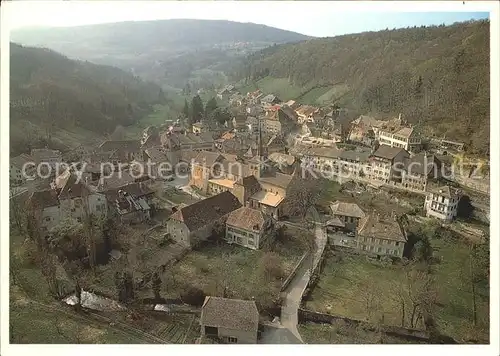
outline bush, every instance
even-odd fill
[[[260,261],[260,265],[264,274],[267,279],[279,279],[284,276],[284,272],[281,261],[279,257],[276,253],[270,252],[266,252]]]
[[[183,302],[194,306],[202,306],[204,302],[206,296],[204,292],[200,289],[196,287],[191,286],[187,286],[181,293],[180,297]]]
[[[22,266],[28,267],[32,267],[36,265],[38,261],[37,260],[37,250],[35,244],[32,240],[26,239],[22,245],[17,252],[18,257],[20,262]]]

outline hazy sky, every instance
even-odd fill
[[[465,5],[459,2],[437,5],[431,5],[423,3],[375,4],[371,2],[360,4],[353,2],[349,3],[331,2],[248,2],[208,1],[204,2],[184,1],[167,2],[97,1],[50,1],[15,1],[2,4],[7,6],[7,19],[11,28],[17,28],[31,26],[70,26],[110,22],[180,18],[207,19],[222,19],[243,22],[253,22],[314,36],[329,36],[390,28],[395,28],[418,25],[449,24],[458,21],[488,18],[489,15],[485,7],[479,7],[468,1]]]

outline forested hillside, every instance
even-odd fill
[[[19,126],[27,121],[40,128],[40,135],[50,140],[51,133],[58,129],[80,127],[101,134],[112,132],[117,125],[130,125],[150,112],[153,104],[165,101],[165,95],[158,85],[146,82],[117,68],[92,64],[88,62],[73,61],[57,53],[47,49],[24,47],[10,43],[10,103],[11,149],[29,144],[28,137]]]
[[[49,48],[75,59],[89,60],[94,63],[110,65],[130,71],[148,80],[154,81],[162,85],[183,88],[189,79],[205,82],[221,71],[211,67],[226,63],[236,56],[243,56],[276,43],[295,42],[311,38],[301,34],[258,24],[216,20],[172,19],[166,20],[125,22],[60,28],[19,29],[11,33],[11,40],[24,45]],[[208,69],[208,73],[198,71]]]
[[[444,26],[423,27],[371,32],[305,41],[295,44],[274,46],[250,56],[236,72],[236,79],[244,78],[248,84],[263,78],[286,79],[293,87],[310,88],[325,86],[341,89],[332,101],[362,113],[370,113],[384,117],[403,113],[411,122],[421,123],[424,129],[437,135],[445,134],[449,138],[468,142],[471,151],[486,154],[489,150],[489,21],[477,21]]]

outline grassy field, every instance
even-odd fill
[[[385,344],[395,344],[410,343],[410,342],[392,336],[384,335],[378,332],[366,330],[362,327],[358,327],[350,326],[343,322],[339,321],[332,325],[328,324],[319,324],[313,323],[299,324],[298,329],[305,343],[310,344],[379,344],[383,342]],[[411,343],[416,343],[412,341]]]
[[[301,104],[305,104],[314,105],[322,104],[322,102],[319,102],[318,99],[328,92],[331,88],[332,87],[319,87],[317,88],[311,89],[311,90],[307,92],[302,96],[301,96],[297,99]]]
[[[288,78],[279,78],[267,77],[262,79],[257,82],[257,86],[263,93],[270,94],[275,94],[279,98],[284,101],[294,99],[299,96],[302,92],[302,88],[289,83]]]
[[[172,269],[165,272],[162,278],[165,282],[163,286],[165,294],[171,297],[178,297],[178,294],[187,284],[198,288],[210,295],[221,295],[225,284],[226,291],[231,297],[247,299],[255,297],[257,301],[266,299],[270,296],[277,296],[282,282],[280,278],[267,278],[261,267],[263,255],[267,254],[265,250],[252,250],[239,246],[222,243],[218,246],[208,244],[190,252],[180,261],[174,265]],[[283,280],[291,271],[307,248],[300,235],[290,236],[290,240],[285,243],[277,242],[272,250],[278,259],[283,271]]]
[[[73,312],[62,312],[60,305],[54,305],[52,309],[48,307],[43,307],[38,304],[33,304],[19,299],[11,303],[10,314],[11,342],[16,343],[64,344],[69,343],[106,344],[136,344],[147,343],[144,339],[133,334],[122,331],[88,319]]]
[[[318,203],[324,207],[328,207],[330,203],[338,200],[348,202],[356,203],[366,212],[375,210],[382,213],[389,214],[393,212],[401,213],[405,213],[411,210],[415,201],[415,197],[411,196],[404,196],[401,194],[393,193],[390,199],[381,192],[365,191],[361,194],[352,195],[351,193],[342,190],[342,186],[334,181],[324,181],[322,193]],[[407,206],[402,205],[401,201],[408,202]]]
[[[362,256],[345,255],[339,260],[328,259],[319,282],[306,305],[307,309],[376,322],[383,321],[384,324],[401,325],[401,309],[398,294],[402,289],[407,305],[411,305],[408,295],[409,286],[403,266],[383,265],[373,262]],[[472,295],[467,271],[469,254],[467,245],[455,240],[432,240],[434,255],[440,258],[441,262],[433,266],[437,298],[435,317],[440,331],[460,341],[473,337],[480,340],[488,340],[488,290],[479,290],[477,296],[478,326],[472,331]],[[410,313],[407,306],[406,317]]]

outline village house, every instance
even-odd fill
[[[299,107],[295,110],[295,111],[298,117],[298,122],[299,124],[303,124],[305,122],[314,122],[314,115],[319,113],[319,108],[307,105],[303,105]]]
[[[49,231],[60,223],[61,219],[61,209],[58,198],[58,195],[56,191],[52,189],[47,189],[33,192],[27,201],[28,205],[28,208],[32,208],[38,213],[39,219],[39,226],[41,234],[44,235]]]
[[[247,116],[244,114],[238,114],[234,116],[231,122],[232,126],[233,129],[239,132],[243,131],[247,131],[247,123],[246,125]]]
[[[192,125],[192,131],[194,134],[198,134],[206,132],[209,129],[201,122],[197,122]]]
[[[230,244],[234,243],[255,250],[260,249],[266,238],[270,237],[265,233],[269,232],[272,227],[272,220],[266,215],[259,210],[254,209],[247,207],[242,207],[230,213],[226,222],[226,229],[225,240]]]
[[[262,124],[262,131],[267,133],[281,135],[286,136],[296,128],[296,124],[297,120],[295,112],[288,108],[282,108],[278,105],[274,105],[266,108],[266,115],[259,118]]]
[[[406,241],[406,236],[404,231],[398,222],[395,213],[390,217],[382,217],[378,214],[373,213],[367,216],[360,222],[356,236],[356,249],[361,252],[374,255],[383,256],[388,256],[402,258]]]
[[[380,144],[389,145],[387,146],[402,148],[409,152],[417,152],[421,146],[421,139],[413,127],[410,126],[403,122],[400,115],[397,120],[390,122],[395,124],[394,125],[384,124],[381,125],[377,133],[377,138]]]
[[[336,218],[342,222],[342,227],[349,231],[356,231],[359,225],[360,220],[364,218],[365,214],[361,208],[357,204],[337,201],[330,205],[331,213],[332,217]]]
[[[108,209],[106,199],[104,195],[79,179],[76,174],[68,170],[56,177],[51,186],[57,192],[60,205],[61,220],[69,218],[74,219],[80,222],[87,216],[91,215],[97,218],[106,218]]]
[[[107,203],[104,195],[94,191],[82,182],[78,182],[76,176],[68,170],[56,177],[56,178],[49,189],[45,189],[33,192],[27,201],[30,207],[34,208],[37,216],[39,217],[40,230],[43,236],[48,234],[50,230],[59,224],[64,220],[73,219],[82,223],[87,216],[93,216],[97,218],[107,218]]]
[[[348,141],[354,142],[362,144],[366,146],[372,146],[377,137],[376,135],[378,132],[378,126],[381,125],[381,122],[370,116],[361,115],[351,123],[351,128],[348,135]]]
[[[279,172],[267,174],[261,171],[261,168],[253,167],[258,169],[258,171],[252,171],[260,184],[261,190],[250,197],[247,205],[252,208],[257,209],[277,220],[287,213],[285,203],[287,192],[295,176],[294,174],[290,175],[279,173]]]
[[[140,141],[136,140],[127,140],[115,141],[109,140],[105,141],[98,146],[98,150],[101,152],[113,152],[114,156],[113,163],[126,163],[130,162],[134,160],[142,160],[142,153]]]
[[[160,138],[159,129],[154,126],[150,126],[143,130],[143,134],[141,138],[140,145],[142,149],[157,147],[161,146],[161,142]]]
[[[452,221],[457,216],[459,203],[462,195],[459,190],[448,186],[443,186],[431,190],[427,193],[424,205],[426,212],[426,216],[436,218],[448,222]]]
[[[181,134],[178,135],[178,139],[180,143],[181,150],[186,150],[201,151],[203,150],[208,151],[212,151],[214,148],[214,140],[211,132],[204,132],[199,134],[187,133],[183,135]]]
[[[229,99],[229,104],[232,106],[236,106],[236,107],[244,105],[247,101],[247,100],[246,96],[244,96],[238,93],[236,93],[232,95],[231,96]]]
[[[296,101],[292,100],[288,100],[287,102],[283,103],[284,108],[285,107],[288,107],[293,110],[294,110],[299,106],[297,102],[296,104]]]
[[[26,154],[22,154],[15,157],[10,158],[10,168],[9,172],[10,184],[14,186],[23,184],[27,178],[36,178],[36,172],[35,159],[31,156]]]
[[[121,187],[107,190],[105,194],[108,204],[110,216],[118,220],[123,224],[131,224],[140,223],[151,219],[152,199],[155,193],[143,183],[131,183]]]
[[[369,178],[372,182],[380,184],[392,184],[401,183],[402,179],[402,174],[405,164],[410,156],[408,152],[402,148],[398,148],[384,145],[380,145],[378,149],[370,157],[371,170],[369,173]]]
[[[255,90],[257,91],[247,93],[247,100],[249,105],[256,105],[260,103],[260,100],[263,96],[263,92],[262,94],[260,90]]]
[[[259,313],[254,301],[241,300],[207,296],[202,307],[200,320],[201,332],[202,337],[214,338],[228,344],[256,344],[258,336]]]
[[[250,116],[256,117],[260,116],[265,113],[265,109],[260,105],[248,105],[246,109],[246,113]]]
[[[296,160],[294,156],[278,152],[274,152],[269,154],[268,158],[270,163],[274,164],[274,165],[281,173],[288,174],[292,174],[295,169],[297,168],[298,160]]]
[[[224,225],[229,214],[242,206],[237,198],[231,193],[227,191],[217,195],[207,198],[185,207],[182,207],[169,217],[166,225],[169,236],[179,243],[189,247],[195,246],[200,242],[206,240],[212,235],[215,224],[219,224]]]
[[[422,192],[426,191],[428,181],[432,179],[439,179],[442,175],[442,162],[434,155],[428,155],[426,151],[412,156],[406,163],[402,178],[402,185],[405,189]]]
[[[180,161],[181,155],[181,143],[178,137],[183,134],[174,134],[169,131],[165,131],[160,134],[161,149],[160,149],[166,156],[168,160],[172,165],[176,165]]]
[[[220,100],[224,100],[228,99],[230,95],[234,92],[234,86],[232,85],[227,85],[218,91],[217,96]]]
[[[169,174],[171,174],[174,168],[168,160],[166,153],[158,148],[149,148],[144,151],[144,159],[149,162],[150,168],[150,172],[144,172],[151,175],[155,179],[165,178]],[[144,165],[144,170],[148,170],[148,167]]]
[[[57,164],[62,164],[62,153],[58,150],[54,150],[45,148],[43,149],[32,149],[30,155],[34,160],[37,164],[43,163],[47,163],[53,170]]]
[[[278,104],[280,101],[278,97],[272,94],[268,94],[260,99],[260,103],[265,106],[271,105]]]

